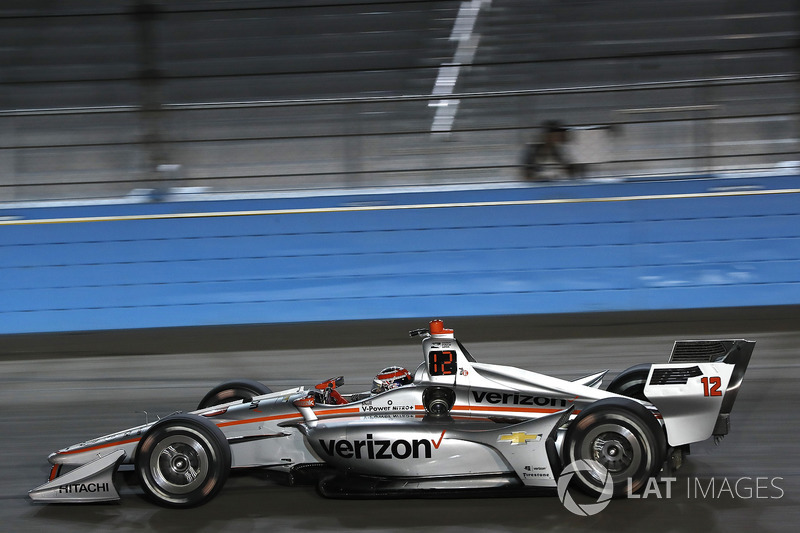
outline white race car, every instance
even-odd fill
[[[28,493],[33,500],[43,502],[94,502],[120,499],[113,477],[117,469],[135,469],[144,493],[159,505],[187,508],[207,502],[221,490],[231,469],[262,468],[284,479],[314,479],[322,495],[336,497],[370,497],[423,494],[429,491],[525,491],[541,489],[553,491],[565,466],[581,460],[591,467],[575,470],[571,482],[590,494],[623,495],[643,489],[651,477],[678,467],[689,444],[728,433],[729,417],[755,344],[745,340],[676,341],[668,363],[639,365],[623,371],[604,389],[599,388],[606,371],[569,381],[518,368],[477,362],[442,321],[436,320],[427,328],[410,332],[411,336],[421,336],[424,360],[413,374],[397,366],[382,370],[369,392],[340,395],[341,376],[308,388],[300,387],[274,392],[259,382],[247,380],[224,383],[210,391],[192,413],[177,413],[153,422],[70,446],[50,455],[50,480]]]

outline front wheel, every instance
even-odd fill
[[[254,380],[245,379],[235,380],[236,381],[225,382],[211,389],[203,398],[198,405],[197,410],[202,409],[216,405],[240,400],[249,402],[252,397],[272,393],[271,389],[262,383]]]
[[[146,495],[157,504],[167,507],[186,508],[201,505],[213,498],[222,488],[228,476],[231,465],[231,453],[226,438],[220,429],[207,419],[196,415],[178,414],[160,420],[147,431],[139,443],[136,451],[135,466],[142,487]]]
[[[594,403],[582,411],[570,425],[566,433],[562,455],[565,465],[582,460],[597,468],[584,468],[576,471],[574,477],[580,489],[592,495],[602,495],[607,485],[613,487],[613,496],[617,497],[636,492],[644,488],[647,480],[658,472],[664,461],[666,450],[666,438],[660,424],[649,410],[637,402],[624,398],[609,398]]]

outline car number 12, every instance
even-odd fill
[[[722,392],[720,389],[722,382],[721,378],[718,376],[713,376],[709,377],[704,377],[700,380],[703,384],[704,390],[704,396],[708,397],[711,396],[722,396]]]

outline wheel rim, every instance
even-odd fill
[[[593,453],[593,458],[604,467],[612,474],[618,473],[624,471],[630,467],[634,460],[634,450],[628,437],[633,435],[626,431],[626,435],[614,432],[608,432],[597,436],[592,443]]]
[[[581,447],[581,457],[591,459],[603,466],[613,478],[630,477],[639,470],[643,460],[641,446],[634,433],[622,426],[615,424],[605,424],[595,428],[586,435]],[[599,482],[604,482],[600,472],[590,474]]]
[[[186,494],[198,488],[205,480],[209,471],[209,458],[207,450],[194,438],[182,435],[175,435],[164,439],[156,445],[150,458],[150,469],[154,482],[162,491],[173,494]]]

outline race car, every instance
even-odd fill
[[[373,497],[478,492],[553,491],[566,467],[580,460],[590,467],[570,470],[571,482],[589,494],[621,496],[642,490],[652,477],[679,467],[689,444],[728,434],[730,414],[755,345],[747,340],[675,341],[668,363],[637,365],[619,373],[604,390],[600,387],[607,370],[569,381],[513,367],[478,362],[440,319],[409,334],[422,337],[423,360],[413,374],[402,367],[387,367],[377,375],[369,392],[341,394],[342,376],[318,384],[273,392],[260,382],[245,379],[221,384],[207,393],[194,412],[174,414],[152,422],[67,447],[50,455],[51,471],[48,481],[28,493],[36,502],[91,502],[119,500],[114,473],[125,468],[135,470],[145,495],[159,505],[182,508],[202,505],[221,491],[231,469],[262,468],[287,480],[313,479],[324,497]]]

